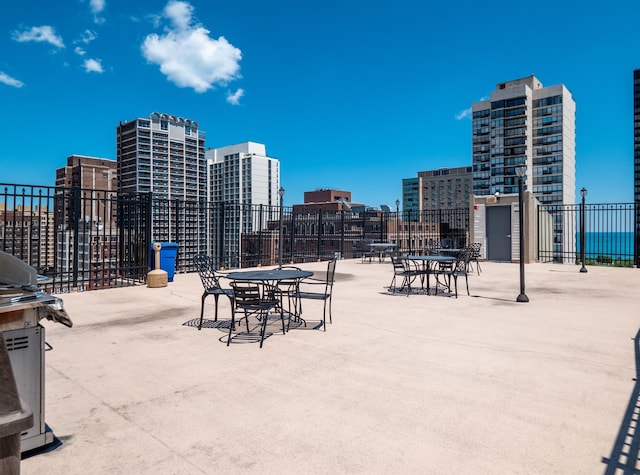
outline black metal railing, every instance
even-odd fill
[[[34,267],[39,274],[49,277],[49,281],[43,284],[47,291],[59,293],[74,290],[86,290],[128,285],[145,281],[148,270],[148,245],[150,233],[150,204],[147,195],[119,194],[115,192],[58,187],[0,184],[0,250],[14,255]]]
[[[635,240],[635,233],[638,211],[637,203],[611,203],[609,204],[585,204],[581,211],[582,204],[568,205],[539,205],[537,217],[538,223],[538,260],[542,262],[581,263],[581,231],[583,233],[585,265],[608,265],[629,267],[638,264],[638,250]],[[585,222],[580,222],[583,215]]]
[[[168,240],[179,244],[176,266],[177,271],[186,272],[194,270],[191,260],[195,253],[204,252],[214,257],[221,267],[236,268],[278,264],[280,249],[283,263],[297,263],[329,259],[338,256],[342,258],[360,258],[368,249],[368,243],[387,242],[396,244],[396,252],[419,254],[433,247],[463,247],[469,240],[469,213],[467,209],[398,214],[372,209],[349,211],[298,210],[294,207],[282,207],[282,221],[280,221],[280,206],[253,205],[225,202],[208,203],[161,200],[153,199],[152,237],[154,241]],[[282,242],[280,247],[280,232],[282,232]]]
[[[55,292],[96,289],[145,282],[148,270],[152,267],[152,246],[154,242],[168,242],[177,244],[175,272],[194,272],[192,257],[198,253],[208,253],[221,267],[234,268],[325,260],[336,257],[358,258],[368,251],[368,243],[385,242],[396,244],[396,252],[417,254],[439,246],[457,247],[468,242],[469,210],[456,210],[398,214],[369,208],[353,211],[296,210],[296,208],[223,202],[212,203],[193,201],[160,199],[149,193],[124,193],[74,188],[0,184],[0,249],[15,255],[36,268],[38,272],[51,278],[46,289]]]
[[[174,272],[194,272],[192,256],[200,252],[214,257],[220,267],[239,268],[327,260],[334,257],[359,258],[369,251],[368,244],[382,242],[395,244],[394,252],[401,254],[424,254],[437,247],[459,248],[470,244],[470,213],[468,209],[391,212],[368,208],[333,211],[225,202],[206,202],[160,199],[149,193],[124,193],[74,188],[0,184],[0,250],[13,254],[33,266],[40,273],[51,278],[45,289],[56,293],[145,283],[147,273],[152,266],[151,250],[153,242],[170,242],[178,244]],[[537,259],[542,262],[580,263],[580,229],[584,226],[585,257],[587,265],[607,265],[630,266],[639,263],[635,229],[640,224],[638,206],[630,203],[606,204],[539,206],[537,214]]]

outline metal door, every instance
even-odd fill
[[[486,209],[487,260],[498,261],[512,261],[511,248],[511,206],[487,206]]]

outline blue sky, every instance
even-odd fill
[[[115,159],[116,124],[157,111],[197,120],[207,135],[207,147],[217,147],[248,141],[265,143],[269,155],[280,159],[286,204],[302,202],[304,191],[320,188],[351,190],[353,201],[372,205],[391,204],[401,196],[401,178],[414,177],[419,170],[471,165],[471,121],[466,113],[472,103],[488,96],[498,83],[534,74],[546,86],[564,83],[576,100],[576,186],[589,188],[588,202],[625,202],[633,200],[633,68],[640,68],[640,37],[637,33],[640,5],[637,0],[583,3],[541,0],[534,3],[495,1],[426,2],[419,0],[232,1],[193,0],[189,2],[100,0],[24,0],[3,5],[0,21],[0,104],[3,120],[0,130],[0,182],[48,185],[54,182],[56,168],[64,166],[67,155],[78,154]]]

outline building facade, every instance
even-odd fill
[[[421,181],[422,195],[422,208],[426,210],[447,209],[457,209],[468,208],[470,205],[470,199],[473,193],[473,175],[471,165],[466,167],[446,168],[428,171],[419,172],[418,175]]]
[[[117,191],[117,162],[110,159],[77,155],[72,155],[67,158],[67,162],[66,166],[56,169],[56,177],[55,186],[68,188],[77,187],[87,189]]]
[[[199,201],[206,198],[206,182],[205,133],[199,129],[198,122],[171,115],[154,112],[148,117],[135,119],[125,123],[120,123],[117,128],[117,165],[119,180],[119,192],[152,192],[156,198],[172,200],[178,199]]]
[[[39,273],[46,274],[54,268],[54,213],[45,205],[34,206],[36,207],[17,205],[14,209],[7,209],[6,204],[0,202],[0,250],[12,254],[36,268]]]
[[[56,170],[56,177],[55,186],[68,189],[77,188],[79,193],[85,195],[90,194],[90,199],[82,199],[81,219],[96,225],[108,222],[116,223],[116,211],[115,201],[111,196],[117,191],[118,185],[117,162],[109,159],[76,155],[72,155],[67,158],[67,165]],[[70,216],[74,214],[68,210],[55,209],[57,217],[63,216]],[[73,201],[65,200],[56,200],[56,209],[59,204],[65,202],[68,206]],[[68,223],[57,222],[58,225],[62,224],[67,225]]]
[[[402,178],[402,211],[405,216],[405,219],[409,220],[418,220],[418,217],[423,209],[422,194],[422,180],[420,176],[407,178]]]
[[[472,103],[472,142],[473,194],[480,196],[518,193],[518,178],[515,171],[516,167],[527,166],[523,184],[526,190],[530,190],[542,205],[572,204],[576,202],[575,189],[575,103],[568,89],[563,85],[544,87],[535,76],[531,76],[498,84],[487,100]],[[575,249],[575,236],[563,235],[563,229],[573,229],[562,221],[563,217],[558,216],[558,222],[554,223],[554,246],[556,251],[567,253],[571,248]]]
[[[205,133],[200,129],[197,121],[176,116],[154,112],[149,116],[118,124],[116,132],[116,148],[118,180],[118,191],[122,193],[150,193],[152,197],[151,240],[177,242],[179,258],[188,259],[203,248],[206,241],[206,212],[197,205],[207,199],[207,171],[205,155]],[[198,211],[184,212],[188,209]],[[177,218],[184,215],[184,219]]]
[[[207,150],[205,154],[207,166],[206,174],[207,190],[206,200],[211,203],[230,204],[226,211],[222,210],[215,224],[210,222],[208,235],[212,237],[206,245],[211,255],[221,255],[224,249],[224,260],[227,266],[242,267],[242,262],[234,262],[241,254],[241,234],[250,234],[265,227],[268,222],[278,218],[280,203],[280,163],[278,159],[267,156],[265,145],[253,142],[245,142],[238,144]]]

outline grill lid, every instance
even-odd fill
[[[0,289],[19,289],[36,292],[38,289],[37,283],[38,277],[35,269],[23,261],[14,256],[3,251],[0,251]]]

